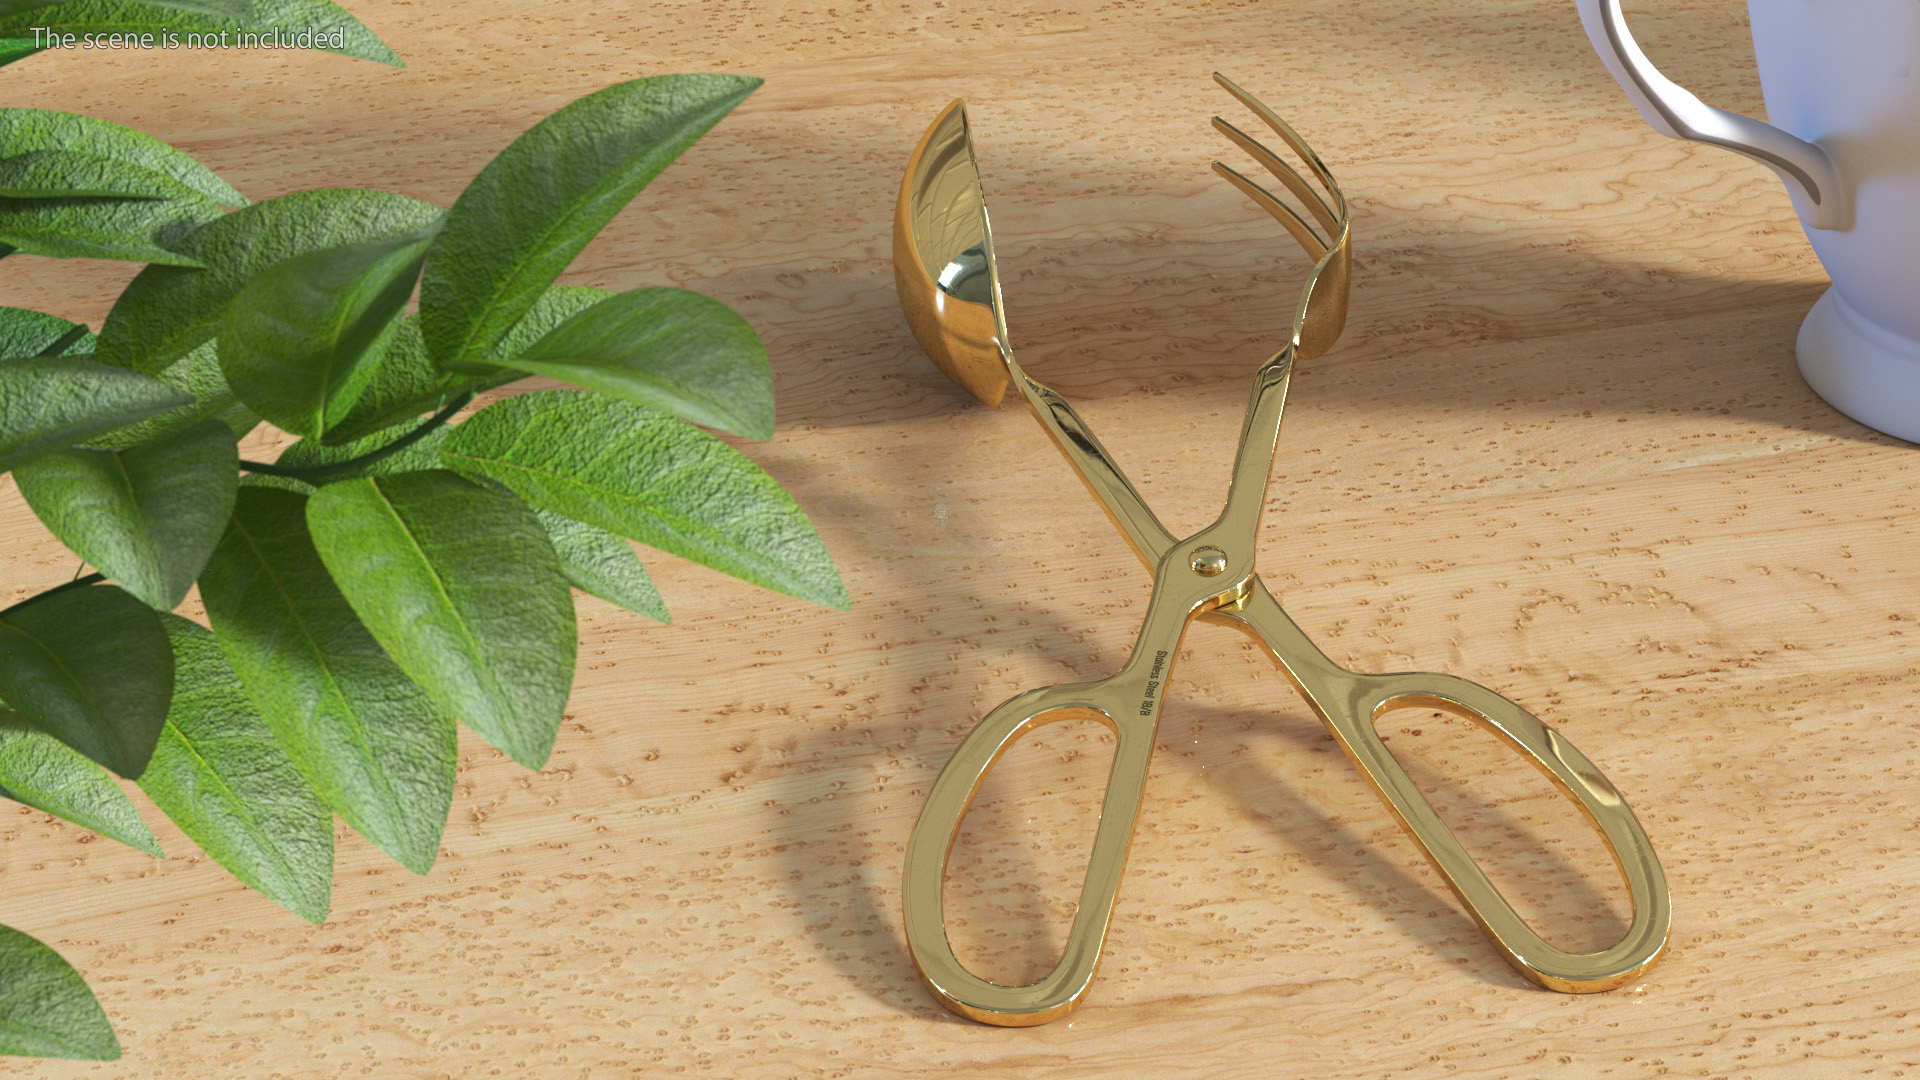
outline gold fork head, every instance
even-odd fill
[[[1270,109],[1217,71],[1212,77],[1285,141],[1308,167],[1324,194],[1272,151],[1217,115],[1212,121],[1214,127],[1268,170],[1306,207],[1321,231],[1273,193],[1229,166],[1216,160],[1211,167],[1276,219],[1317,262],[1303,288],[1294,320],[1292,342],[1296,359],[1311,359],[1329,350],[1344,329],[1348,311],[1352,261],[1349,207],[1337,181],[1307,142]]]

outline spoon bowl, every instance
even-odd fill
[[[905,317],[923,350],[947,376],[990,407],[1001,403],[1010,378],[1004,315],[986,207],[969,133],[964,102],[955,98],[926,131],[910,159],[897,202],[893,238],[896,285]]]

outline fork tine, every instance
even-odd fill
[[[1215,161],[1212,166],[1215,172],[1232,183],[1288,230],[1314,260],[1322,259],[1330,250],[1329,246],[1294,209],[1261,186],[1225,164]]]
[[[1322,239],[1300,212],[1239,172],[1216,160],[1213,169],[1281,223],[1317,262],[1300,295],[1293,326],[1292,354],[1297,360],[1317,356],[1330,348],[1342,333],[1348,312],[1352,261],[1349,206],[1337,181],[1309,145],[1270,109],[1217,71],[1213,78],[1264,121],[1304,161],[1327,195],[1323,197],[1296,168],[1219,116],[1212,121],[1217,130],[1260,163],[1289,189],[1326,230],[1327,239]]]
[[[1308,165],[1316,177],[1332,196],[1334,201],[1333,209],[1337,217],[1343,219],[1347,216],[1347,204],[1338,183],[1316,153],[1292,128],[1268,107],[1221,73],[1215,72],[1213,76],[1216,82],[1252,111],[1288,144]]]
[[[1267,148],[1224,119],[1216,116],[1212,121],[1214,127],[1262,165],[1288,188],[1314,216],[1328,235],[1337,235],[1340,227],[1337,216],[1321,194],[1315,191],[1295,169]]]

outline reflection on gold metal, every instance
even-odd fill
[[[1308,211],[1304,217],[1260,185],[1222,163],[1213,167],[1281,223],[1317,262],[1301,295],[1290,342],[1256,372],[1224,508],[1214,524],[1182,540],[1165,529],[1074,409],[1060,396],[1023,372],[1009,349],[987,216],[961,101],[952,103],[928,130],[909,163],[895,220],[895,268],[903,309],[920,343],[945,373],[988,405],[998,404],[1010,382],[1154,575],[1151,598],[1132,656],[1116,674],[1098,681],[1041,688],[1017,695],[990,712],[964,740],[935,782],[908,844],[903,889],[908,946],[928,987],[950,1010],[985,1023],[1026,1027],[1059,1018],[1080,1004],[1095,975],[1140,806],[1162,703],[1185,629],[1196,617],[1240,628],[1273,657],[1503,956],[1525,977],[1546,988],[1575,994],[1616,988],[1644,973],[1662,955],[1672,913],[1664,875],[1645,833],[1618,791],[1581,752],[1515,703],[1473,682],[1436,673],[1360,674],[1342,669],[1312,644],[1255,574],[1255,544],[1292,364],[1329,349],[1345,325],[1351,260],[1348,207],[1337,183],[1307,144],[1267,108],[1219,75],[1214,76],[1307,163],[1310,180],[1242,131],[1216,117],[1215,127],[1268,171]],[[1116,747],[1089,864],[1064,954],[1048,975],[1026,986],[1006,986],[982,979],[961,966],[944,931],[943,884],[950,848],[970,804],[994,763],[1025,731],[1078,716],[1097,720],[1115,731]],[[1571,953],[1547,944],[1524,923],[1421,794],[1375,730],[1380,715],[1402,708],[1441,710],[1472,720],[1516,749],[1577,803],[1611,849],[1631,895],[1634,919],[1622,940],[1598,953]]]
[[[1009,378],[999,344],[1006,336],[985,205],[972,152],[963,102],[955,99],[928,130],[914,156],[896,206],[894,230],[894,262],[896,283],[910,327],[928,355],[948,377],[991,407],[1000,404]]]

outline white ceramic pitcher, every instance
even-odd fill
[[[1763,162],[1785,181],[1807,236],[1834,283],[1805,318],[1796,343],[1799,367],[1809,385],[1829,403],[1864,424],[1906,440],[1920,442],[1920,0],[1749,0],[1751,28],[1766,109],[1775,126],[1708,106],[1660,74],[1630,36],[1618,0],[1575,0],[1589,38],[1607,67],[1651,126],[1666,135],[1725,147]]]

